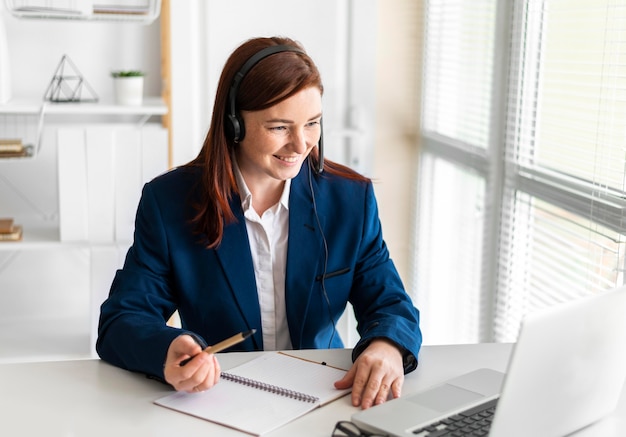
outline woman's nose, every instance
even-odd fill
[[[291,132],[291,140],[294,145],[294,149],[299,153],[304,153],[307,148],[307,137],[305,133],[304,129],[293,129]]]

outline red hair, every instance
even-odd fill
[[[193,205],[197,212],[192,221],[198,234],[202,235],[208,248],[215,248],[220,244],[225,224],[235,222],[235,217],[229,202],[238,189],[233,170],[232,153],[236,143],[227,136],[225,126],[227,115],[229,89],[235,76],[246,61],[261,50],[271,46],[280,45],[293,46],[303,50],[300,44],[288,38],[274,37],[272,38],[257,38],[246,41],[233,52],[225,63],[218,85],[210,127],[198,156],[186,166],[200,167],[202,173],[199,202]],[[279,103],[306,88],[317,87],[323,94],[323,87],[320,74],[312,59],[305,53],[285,51],[267,57],[258,62],[241,81],[236,99],[237,110],[254,111],[263,110]],[[346,167],[325,159],[324,172],[337,174],[356,180],[369,180]],[[319,158],[318,149],[314,148],[308,158],[315,167]]]

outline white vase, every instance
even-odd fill
[[[0,11],[0,104],[7,103],[11,98],[11,86],[10,65],[8,47],[7,37],[2,15],[2,11]]]
[[[141,76],[133,76],[131,77],[118,77],[114,79],[115,100],[117,104],[135,106],[141,105],[143,100],[143,86],[144,78]]]

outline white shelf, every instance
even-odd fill
[[[42,222],[38,224],[29,224],[15,223],[23,226],[23,233],[22,240],[18,241],[4,241],[0,242],[0,251],[10,251],[30,249],[52,248],[60,245],[58,223],[47,223]]]
[[[87,11],[83,10],[70,10],[58,3],[60,6],[55,8],[55,1],[39,2],[44,5],[40,7],[33,6],[33,3],[24,2],[19,0],[5,0],[6,7],[13,16],[22,19],[45,19],[68,20],[133,22],[146,25],[151,23],[160,15],[161,5],[161,0],[150,0],[146,2],[146,6],[142,8],[124,9],[120,7],[114,8],[108,8],[100,6],[97,0],[92,1],[93,7]],[[79,0],[81,3],[85,0]]]
[[[158,116],[167,114],[167,107],[161,97],[145,97],[142,105],[132,106],[118,105],[112,102],[84,103],[54,103],[37,100],[21,99],[14,99],[5,104],[0,105],[0,114],[38,115],[36,114],[49,115],[123,115]]]
[[[38,100],[20,99],[14,99],[0,106],[0,125],[2,125],[2,116],[9,117],[30,117],[35,119],[32,124],[36,126],[31,129],[30,138],[24,143],[32,145],[32,154],[24,157],[10,158],[0,158],[4,160],[11,159],[32,159],[38,155],[41,145],[41,136],[45,118],[50,117],[85,116],[128,117],[137,117],[136,124],[141,126],[154,116],[162,116],[167,114],[168,108],[161,97],[145,97],[141,105],[119,105],[112,102],[87,102],[57,103]]]
[[[81,241],[61,241],[59,235],[59,226],[58,221],[50,222],[46,222],[42,221],[38,223],[33,222],[29,223],[25,223],[21,222],[15,224],[23,225],[23,233],[22,240],[18,241],[4,241],[0,242],[0,252],[9,251],[63,249],[90,248],[99,246],[104,247],[128,247],[131,242],[113,240],[104,242],[87,240]]]

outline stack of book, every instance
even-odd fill
[[[31,155],[31,146],[25,146],[20,139],[0,139],[0,158],[26,157]]]
[[[22,226],[13,224],[13,218],[0,218],[0,242],[5,241],[18,241],[22,239]]]

